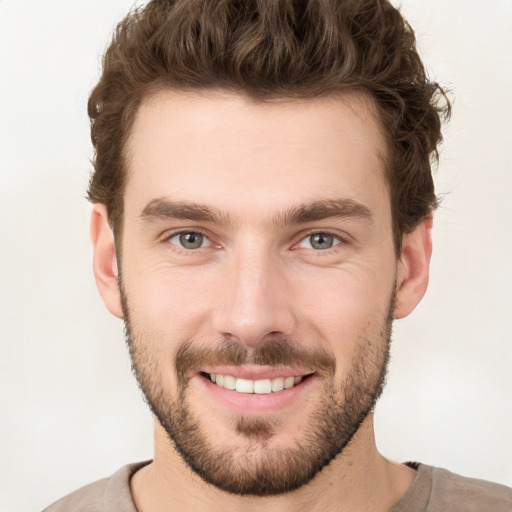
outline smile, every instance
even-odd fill
[[[299,376],[279,377],[271,379],[266,379],[254,380],[239,378],[229,375],[215,374],[211,373],[207,375],[213,383],[220,387],[240,393],[251,394],[251,393],[260,394],[267,394],[279,392],[293,387],[302,381],[303,376]]]

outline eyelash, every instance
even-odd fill
[[[175,250],[183,251],[190,254],[191,253],[200,251],[202,249],[206,249],[215,244],[212,240],[210,235],[201,229],[183,229],[166,234],[164,241],[169,244],[172,245]],[[348,243],[346,239],[338,234],[333,233],[329,231],[325,231],[313,230],[302,235],[298,242],[293,244],[292,250],[301,249],[300,244],[316,235],[321,235],[331,237],[335,240],[333,246],[325,249],[303,248],[309,250],[319,256],[329,254],[336,250],[341,245],[345,245]],[[172,239],[183,234],[194,234],[203,236],[208,241],[208,245],[204,247],[200,247],[193,249],[183,247],[176,243],[171,242]]]
[[[339,235],[328,231],[319,231],[315,230],[308,233],[304,235],[294,247],[299,247],[302,243],[316,235],[316,236],[333,237],[333,245],[325,249],[321,249],[307,248],[305,249],[312,249],[315,253],[320,254],[328,254],[334,250],[340,245],[347,243],[345,239]]]
[[[202,249],[205,249],[209,247],[214,244],[208,234],[200,229],[183,229],[166,234],[164,241],[171,245],[178,250],[188,252],[186,253],[196,252]],[[171,243],[171,239],[179,236],[184,234],[193,234],[202,236],[209,242],[207,246],[194,249],[188,249],[175,243]]]

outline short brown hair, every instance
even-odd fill
[[[90,201],[105,204],[115,233],[119,235],[122,223],[125,176],[123,169],[123,151],[138,107],[147,96],[163,88],[186,89],[222,89],[241,94],[258,101],[283,98],[314,98],[346,90],[365,91],[375,99],[388,149],[387,176],[391,198],[395,247],[399,251],[402,234],[409,232],[437,206],[430,164],[438,158],[437,146],[441,141],[441,118],[450,115],[450,104],[443,89],[437,83],[429,81],[417,51],[413,30],[388,0],[153,0],[143,8],[136,9],[120,22],[104,57],[102,77],[89,98],[88,111],[91,121],[91,137],[95,149],[94,168],[88,191]]]

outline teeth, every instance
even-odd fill
[[[229,375],[209,374],[210,380],[220,386],[230,390],[235,390],[240,393],[268,394],[272,392],[277,392],[294,387],[294,386],[302,381],[302,376],[279,377],[274,379],[253,380],[237,378]]]
[[[254,393],[259,394],[267,394],[271,393],[272,389],[271,380],[269,379],[266,379],[262,380],[258,380],[254,381]]]
[[[236,379],[232,376],[226,375],[224,376],[223,387],[230,390],[235,390],[236,388]]]
[[[284,379],[284,388],[287,389],[293,387],[295,383],[295,378],[293,377],[288,377]]]
[[[272,391],[275,392],[282,391],[284,388],[284,378],[274,378],[276,379],[272,379],[271,384],[272,382],[271,387]]]
[[[237,379],[236,380],[236,386],[235,388],[237,392],[244,393],[253,393],[254,389],[254,381],[245,379],[239,379],[241,378]]]

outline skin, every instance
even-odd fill
[[[415,308],[426,291],[431,250],[431,217],[421,222],[412,233],[405,235],[398,259],[393,246],[390,201],[383,168],[385,149],[372,100],[355,92],[321,99],[255,103],[233,94],[217,91],[208,93],[163,91],[146,100],[138,111],[127,147],[128,178],[125,192],[122,249],[122,275],[133,327],[159,361],[160,383],[172,398],[177,396],[177,380],[172,361],[180,347],[191,338],[216,347],[224,338],[254,349],[269,336],[287,337],[306,347],[324,349],[336,357],[336,383],[349,376],[361,339],[369,338],[382,345],[386,341],[372,335],[382,327],[392,295],[396,291],[394,318],[403,318]],[[203,510],[242,511],[263,510],[390,511],[411,485],[416,472],[379,455],[374,438],[372,414],[368,415],[346,450],[307,485],[289,493],[263,498],[232,495],[207,485],[188,468],[156,421],[154,462],[135,474],[130,484],[138,511]],[[231,409],[205,390],[198,375],[192,377],[187,391],[193,413],[197,415],[212,447],[245,450],[254,442],[234,432],[234,417],[262,415],[249,406],[243,411]],[[96,282],[109,311],[122,319],[116,248],[104,205],[94,206],[91,224]],[[306,387],[286,407],[264,413],[279,425],[266,448],[289,448],[302,436],[323,388],[319,378]],[[369,215],[343,215],[293,221],[285,214],[319,201],[348,201],[360,204]],[[202,204],[221,216],[204,220],[146,214],[155,200],[184,204]],[[208,240],[197,251],[181,248],[175,231],[203,232]],[[311,233],[333,233],[334,246],[326,251],[311,247]]]

